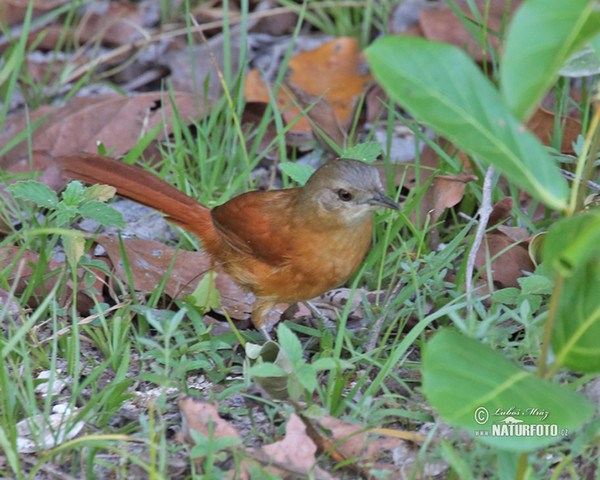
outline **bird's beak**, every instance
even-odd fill
[[[368,201],[370,204],[396,210],[401,210],[400,205],[382,193],[378,191],[374,194],[373,198]]]

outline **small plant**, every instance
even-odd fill
[[[62,193],[60,199],[58,195],[46,185],[32,180],[27,180],[10,185],[7,189],[13,196],[33,203],[49,211],[45,222],[48,227],[59,229],[65,229],[78,218],[91,218],[101,225],[123,227],[125,223],[120,213],[105,203],[109,199],[115,195],[116,190],[112,187],[104,185],[96,185],[86,188],[78,181],[70,182]],[[83,255],[85,242],[81,233],[71,230],[63,230],[61,234],[67,258],[71,265],[76,265]]]

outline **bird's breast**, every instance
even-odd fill
[[[251,288],[257,296],[272,298],[285,302],[303,301],[319,295],[344,283],[360,265],[370,245],[372,233],[372,223],[370,219],[360,228],[347,229],[343,228],[324,231],[297,233],[293,238],[289,238],[290,245],[288,261],[279,268],[262,269],[260,281],[255,283],[256,287]]]

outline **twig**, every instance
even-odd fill
[[[576,175],[573,173],[564,169],[560,169],[561,174],[568,180],[574,181],[576,179]],[[600,193],[600,185],[588,179],[587,183],[587,187],[590,189]],[[580,178],[580,182],[583,183],[583,182]]]
[[[481,245],[483,238],[492,209],[492,180],[495,170],[491,165],[487,170],[484,179],[482,191],[482,203],[479,212],[479,224],[477,229],[475,238],[468,256],[466,271],[465,287],[467,302],[467,309],[469,317],[473,314],[472,295],[473,287],[472,283],[475,259]]]

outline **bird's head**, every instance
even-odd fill
[[[346,227],[352,227],[359,226],[369,219],[376,208],[382,207],[400,210],[400,206],[385,194],[377,169],[370,165],[357,160],[347,159],[338,159],[329,161],[316,170],[307,181],[302,192],[303,201],[304,205],[310,205],[314,215],[326,221],[335,222]]]

